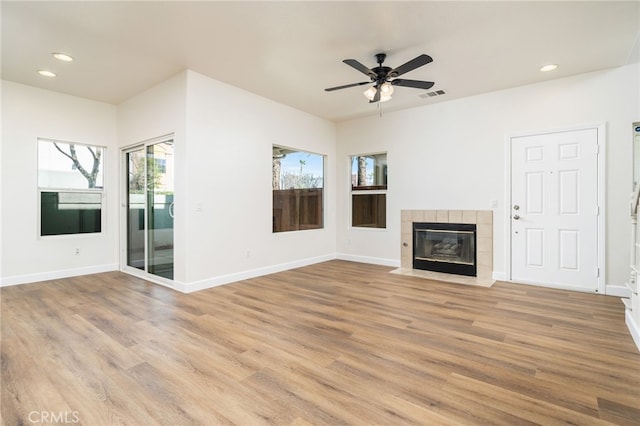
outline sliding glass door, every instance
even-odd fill
[[[151,143],[125,151],[125,157],[127,180],[126,231],[126,265],[167,279],[173,280],[174,264],[174,238],[173,234],[174,224],[174,191],[173,140]]]

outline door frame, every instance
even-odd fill
[[[512,283],[512,248],[511,205],[513,204],[511,195],[512,187],[512,167],[511,148],[513,139],[528,136],[537,136],[556,133],[560,133],[592,129],[597,130],[597,189],[598,216],[597,221],[597,264],[598,272],[596,294],[606,294],[606,256],[605,252],[606,240],[606,203],[605,189],[606,165],[606,123],[598,123],[596,124],[587,124],[542,130],[509,133],[505,137],[505,207],[503,212],[505,235],[505,280]],[[572,287],[554,286],[557,288],[580,291]]]
[[[146,150],[147,146],[172,140],[175,142],[175,135],[172,133],[127,145],[120,148],[120,154],[119,163],[120,167],[119,174],[120,204],[119,215],[120,219],[119,228],[119,249],[120,253],[119,260],[119,267],[120,271],[166,287],[175,288],[175,275],[173,280],[166,278],[132,267],[127,264],[127,244],[128,198],[127,200],[128,188],[127,163],[127,153],[141,148]],[[148,230],[145,225],[144,237],[145,243],[145,262],[147,261],[148,251]],[[145,210],[145,219],[147,214]]]

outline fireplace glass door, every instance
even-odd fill
[[[475,225],[463,224],[418,223],[414,223],[414,268],[418,269],[472,276],[476,276],[476,232]]]

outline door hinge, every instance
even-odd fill
[[[600,214],[600,207],[598,206],[596,206],[596,216],[599,216]]]
[[[600,150],[600,148],[599,144],[596,144],[596,152],[595,150],[596,155],[598,155]]]
[[[600,269],[598,266],[596,269],[596,277],[600,277]]]

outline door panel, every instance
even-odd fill
[[[126,253],[127,265],[167,279],[173,279],[174,262],[173,249],[173,199],[174,195],[173,184],[173,141],[158,142],[130,150],[125,153],[125,160],[127,171],[127,212]]]
[[[527,183],[526,192],[526,197],[525,212],[530,215],[533,214],[542,214],[544,207],[544,174],[540,172],[531,172],[526,174]]]
[[[529,267],[544,267],[544,230],[540,229],[528,228],[530,229],[526,229],[526,244],[527,260],[526,265]]]
[[[597,291],[598,240],[597,197],[597,128],[512,138],[511,143],[511,201],[511,277],[513,281],[592,291]]]
[[[572,270],[577,271],[579,268],[579,257],[580,250],[579,239],[580,233],[574,230],[560,230],[560,268],[566,270]]]
[[[173,279],[173,183],[173,142],[169,141],[147,146],[147,159],[148,189],[147,193],[148,219],[148,272],[169,279]]]
[[[559,177],[560,183],[559,187],[560,191],[560,208],[559,210],[561,215],[579,214],[580,174],[580,170],[565,170],[559,172]]]
[[[127,179],[127,242],[127,265],[138,269],[145,270],[146,259],[145,246],[145,222],[146,218],[145,199],[146,175],[145,164],[145,150],[142,148],[126,153]]]

